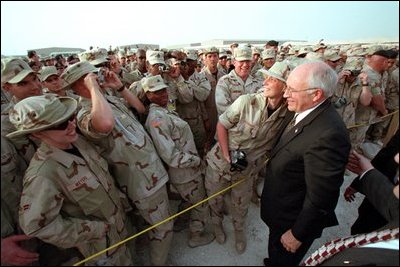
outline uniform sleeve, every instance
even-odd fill
[[[185,81],[183,77],[181,76],[180,75],[177,79],[173,80],[173,82],[176,86],[177,92],[177,97],[179,102],[183,104],[191,103],[193,100],[193,88],[189,86],[189,83]]]
[[[209,81],[207,79],[204,74],[199,74],[196,81],[194,82],[189,80],[190,82],[189,87],[190,85],[193,89],[194,96],[198,101],[202,102],[206,100],[210,94],[211,90],[211,85]]]
[[[225,111],[228,107],[228,106],[232,104],[232,100],[230,95],[228,86],[224,78],[221,78],[218,82],[216,87],[215,94],[215,99],[217,111],[219,115],[220,115],[225,112]]]
[[[30,236],[34,236],[44,241],[63,248],[68,248],[76,246],[78,244],[100,239],[102,237],[105,227],[105,223],[100,221],[93,221],[64,216],[61,212],[61,208],[65,199],[61,191],[58,187],[52,180],[42,176],[34,176],[30,177],[25,177],[23,193],[21,198],[19,219],[21,227],[25,233]]]
[[[233,127],[239,122],[240,116],[243,111],[247,96],[243,95],[238,98],[234,103],[228,107],[224,113],[219,116],[219,122],[224,125],[225,129],[229,129]]]
[[[169,166],[176,168],[180,168],[195,167],[199,166],[201,159],[196,155],[190,154],[182,151],[178,148],[172,138],[172,133],[173,129],[172,121],[165,115],[159,112],[155,114],[149,114],[149,120],[146,124],[149,132],[152,137],[155,146],[159,155],[165,163]]]

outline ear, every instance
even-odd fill
[[[323,93],[322,89],[318,89],[314,92],[313,101],[314,102],[318,102],[324,97],[324,93]]]
[[[11,89],[12,85],[8,83],[4,83],[3,85],[2,83],[2,88],[6,91],[11,93]]]

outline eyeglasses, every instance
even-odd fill
[[[49,129],[50,130],[57,130],[62,131],[66,130],[69,125],[69,123],[74,121],[76,118],[76,114],[74,113],[70,118],[63,122],[57,125],[56,125]]]
[[[287,87],[285,90],[286,93],[290,94],[304,91],[319,89],[320,88],[316,88],[314,87],[315,88],[310,88],[299,90],[294,90],[293,88]]]

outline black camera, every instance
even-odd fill
[[[170,69],[170,67],[166,65],[162,64],[159,65],[159,70],[161,73],[168,72]]]
[[[245,170],[248,165],[245,152],[240,150],[234,150],[236,151],[231,151],[231,166],[230,170],[231,172],[236,171],[241,171]]]
[[[339,97],[336,101],[335,100],[334,107],[337,109],[341,108],[347,104],[347,98],[343,96]]]
[[[361,70],[352,70],[351,73],[352,76],[357,77],[358,77],[361,72]]]
[[[101,86],[105,81],[105,71],[103,69],[99,69],[99,71],[97,73],[98,77],[98,81]]]

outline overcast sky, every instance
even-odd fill
[[[215,39],[290,39],[317,42],[322,38],[326,41],[333,40],[356,40],[376,38],[387,38],[399,40],[399,1],[347,2],[339,2],[222,2],[99,2],[17,2],[1,1],[1,55],[25,55],[29,49],[52,47],[68,47],[89,49],[89,46],[104,47],[142,43],[158,44],[162,47],[178,44],[185,44]]]

